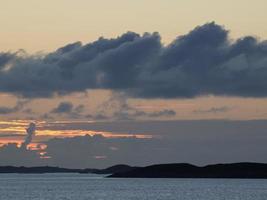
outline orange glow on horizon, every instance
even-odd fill
[[[80,136],[90,135],[88,136],[100,135],[106,138],[119,138],[123,137],[130,138],[132,137],[140,139],[149,139],[155,137],[155,136],[140,133],[136,134],[124,133],[120,133],[104,131],[98,131],[78,129],[72,130],[61,130],[61,128],[58,128],[58,130],[51,130],[51,127],[56,124],[63,124],[60,127],[64,127],[64,124],[79,123],[91,123],[91,121],[58,121],[52,122],[40,121],[36,121],[37,128],[35,134],[33,138],[33,142],[27,147],[31,149],[35,149],[35,144],[41,144],[42,142],[54,137],[60,138]],[[33,120],[15,120],[5,121],[1,120],[0,123],[0,137],[2,133],[4,135],[0,139],[0,146],[9,143],[16,143],[19,145],[22,143],[26,135],[26,129],[28,125]]]
[[[97,135],[101,135],[104,137],[110,138],[123,137],[134,137],[142,139],[147,139],[152,138],[152,135],[138,134],[119,133],[107,132],[100,131],[82,130],[40,130],[36,133],[40,136],[47,136],[64,137],[68,137],[83,136],[88,135],[92,136]]]

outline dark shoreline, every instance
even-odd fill
[[[136,169],[126,172],[121,172],[115,173],[107,177],[122,178],[222,178],[255,179],[267,179],[267,164],[257,163],[243,163],[221,164],[209,165],[201,167],[196,166],[189,164],[183,163],[178,164],[167,164],[153,165],[141,168]]]
[[[267,179],[267,164],[259,163],[251,163],[245,162],[243,163],[219,164],[209,165],[201,167],[185,163],[163,164],[147,166],[148,167],[133,167],[126,165],[117,165],[104,169],[72,169],[56,167],[45,166],[35,167],[24,167],[4,166],[0,166],[0,174],[6,173],[29,174],[57,173],[80,173],[85,174],[89,173],[98,174],[106,174],[108,178],[227,178],[250,179]]]
[[[57,167],[47,166],[27,167],[22,166],[18,167],[14,166],[0,166],[0,174],[7,173],[29,174],[33,174],[52,173],[81,173],[86,174],[90,173],[97,174],[111,174],[121,172],[129,171],[137,168],[138,167],[133,167],[126,165],[117,165],[103,169],[85,168],[87,169],[74,169]]]

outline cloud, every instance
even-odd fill
[[[35,135],[36,125],[35,123],[30,123],[28,127],[29,128],[26,128],[27,135],[26,136],[23,143],[21,144],[21,148],[23,149],[27,149],[27,146],[31,143],[34,136]]]
[[[77,119],[87,117],[83,113],[85,109],[85,106],[81,104],[80,104],[76,106],[72,104],[73,103],[66,101],[62,101],[64,102],[61,102],[54,108],[49,112],[45,113],[40,116],[40,118],[47,120],[54,120],[55,117],[59,117],[57,116],[59,115],[72,118],[73,119]]]
[[[72,167],[89,166],[101,168],[118,163],[129,163],[135,157],[141,157],[145,156],[144,152],[146,144],[149,144],[153,139],[141,139],[133,137],[129,138],[124,137],[120,138],[107,138],[100,135],[89,136],[89,135],[75,137],[59,139],[59,138],[52,139],[46,142],[47,147],[46,151],[48,156],[52,156],[50,162],[56,165],[60,165]],[[73,147],[67,155],[63,150],[64,148],[68,148]]]
[[[114,119],[119,120],[133,120],[137,119],[141,117],[155,118],[166,117],[174,117],[176,114],[175,110],[167,109],[157,111],[149,112],[137,109],[133,106],[128,103],[128,99],[126,95],[122,93],[112,93],[112,95],[98,107],[97,113],[94,115],[87,115],[86,117],[91,119],[98,120]],[[113,113],[109,115],[108,116],[107,111],[110,111],[111,109]]]
[[[76,106],[75,106],[70,102],[60,102],[57,107],[56,107],[49,112],[51,113],[47,113],[42,116],[45,118],[51,118],[50,114],[63,114],[68,115],[74,118],[78,118],[83,116],[81,114],[84,110],[85,106],[81,104]]]
[[[4,145],[0,147],[0,156],[1,162],[0,160],[0,165],[5,166],[9,165],[12,166],[42,166],[46,163],[41,159],[38,153],[39,152],[19,148],[16,143],[7,143],[9,144],[4,144]]]
[[[165,110],[157,111],[149,113],[148,114],[149,117],[163,117],[161,116],[166,117],[172,117],[176,115],[176,112],[174,110],[168,109],[163,109]]]
[[[69,102],[63,102],[59,103],[59,105],[50,112],[54,113],[69,113],[71,112],[73,108],[73,104]]]
[[[22,110],[27,103],[29,103],[29,100],[19,100],[14,107],[6,107],[4,106],[0,107],[0,114],[9,114],[18,112]]]
[[[7,52],[8,53],[0,53],[0,71],[5,69],[6,65],[12,61],[16,56],[15,54]]]
[[[77,168],[95,167],[102,168],[121,163],[133,165],[146,165],[158,163],[179,162],[187,162],[200,165],[213,163],[230,162],[242,162],[246,161],[257,162],[267,162],[266,155],[267,148],[266,144],[267,140],[266,135],[267,124],[265,120],[236,121],[220,120],[195,120],[191,121],[127,121],[87,123],[77,122],[57,122],[49,123],[39,129],[46,130],[94,130],[99,132],[112,131],[116,136],[116,133],[129,133],[128,137],[105,137],[100,134],[92,136],[88,135],[65,138],[54,138],[41,142],[47,149],[29,150],[20,148],[15,144],[7,144],[0,147],[0,165],[33,166],[42,166],[47,165]],[[133,137],[137,132],[153,136],[148,138]],[[43,158],[39,155],[42,151]]]
[[[223,106],[221,107],[212,107],[208,109],[202,109],[194,110],[193,112],[197,114],[212,113],[216,113],[214,114],[219,113],[221,113],[230,111],[232,108],[227,106]]]
[[[197,27],[185,35],[179,36],[167,46],[162,45],[159,33],[146,33],[142,35],[132,32],[128,32],[114,39],[99,38],[97,41],[83,45],[79,42],[67,45],[46,55],[36,55],[0,53],[0,66],[5,66],[9,63],[10,67],[0,70],[0,92],[6,92],[29,97],[48,97],[57,94],[61,95],[76,92],[81,92],[91,89],[107,89],[122,92],[129,96],[141,98],[191,98],[204,95],[238,96],[243,97],[267,97],[267,42],[258,40],[251,36],[240,38],[234,41],[229,38],[229,32],[223,27],[212,22]]]
[[[102,168],[120,163],[131,163],[132,158],[138,159],[139,156],[141,160],[148,159],[148,154],[152,149],[145,153],[146,145],[151,143],[153,139],[142,139],[134,137],[125,137],[109,138],[99,135],[90,136],[89,134],[84,136],[79,136],[67,138],[54,138],[42,143],[46,145],[46,150],[30,150],[19,148],[16,143],[10,143],[0,147],[0,165],[29,166],[45,165],[66,167],[71,168],[79,168],[92,167]],[[43,152],[47,159],[42,159],[39,152]],[[135,148],[139,148],[134,151],[131,151]],[[66,149],[70,149],[67,152]]]
[[[158,118],[163,117],[173,117],[177,114],[176,113],[175,111],[170,109],[166,109],[158,111],[151,112],[147,112],[135,109],[134,107],[129,107],[123,110],[120,110],[115,112],[112,117],[118,120],[132,120],[136,119],[140,117]]]

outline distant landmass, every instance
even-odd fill
[[[94,173],[99,174],[109,174],[124,173],[137,169],[141,168],[139,167],[134,167],[127,165],[116,165],[105,169],[99,170],[95,170]]]
[[[145,167],[135,169],[125,172],[121,172],[115,173],[107,177],[126,178],[258,178],[267,179],[267,164],[255,163],[234,163],[232,164],[221,164],[209,165],[202,167],[195,166],[190,164],[165,164],[153,165]]]
[[[103,169],[89,169],[91,168],[83,169],[72,169],[56,167],[45,166],[37,167],[24,167],[4,166],[0,166],[0,173],[27,173],[31,174],[38,173],[85,173],[104,174],[108,174],[121,173],[129,171],[135,169],[139,168],[137,167],[133,167],[126,165],[116,165],[111,167]]]
[[[108,174],[107,178],[248,178],[267,179],[267,164],[257,163],[243,163],[221,164],[209,165],[202,167],[184,163],[173,164],[165,164],[153,165],[145,167],[134,167],[127,165],[117,165],[104,169],[69,169],[65,168],[44,166],[40,167],[24,167],[4,166],[0,166],[0,173],[54,173],[85,173],[104,174]]]

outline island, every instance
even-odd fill
[[[124,172],[117,172],[107,177],[112,178],[239,178],[244,179],[246,178],[265,179],[267,178],[267,164],[257,163],[243,163],[221,164],[209,165],[201,167],[189,164],[183,163],[178,164],[165,164],[153,165],[145,167],[139,168]]]

